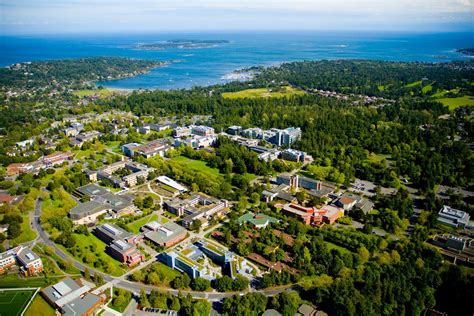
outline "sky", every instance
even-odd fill
[[[136,32],[204,31],[217,32],[221,31],[282,30],[342,30],[399,31],[473,31],[474,0],[258,0],[77,0],[0,0],[0,31],[1,35],[18,34],[103,33]]]

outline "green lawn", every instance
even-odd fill
[[[410,83],[406,85],[405,86],[405,87],[410,88],[410,87],[414,87],[418,86],[422,84],[422,83],[421,79],[420,81],[415,81],[417,82]]]
[[[136,234],[139,233],[140,228],[147,223],[152,221],[156,221],[158,219],[158,215],[156,214],[152,214],[127,224],[127,226],[132,232]]]
[[[474,97],[470,96],[461,96],[463,97],[449,98],[443,98],[437,99],[437,101],[442,103],[443,105],[448,106],[450,110],[454,110],[459,107],[466,106],[474,106]]]
[[[345,253],[350,253],[351,251],[343,247],[337,245],[333,243],[326,241],[325,242],[325,243],[329,250],[335,249],[340,251],[340,252],[344,254]]]
[[[171,159],[171,161],[176,162],[187,167],[188,168],[192,170],[202,172],[210,175],[216,177],[220,175],[220,173],[218,169],[209,167],[207,166],[206,162],[203,161],[190,159],[186,157],[182,156],[178,156]]]
[[[55,309],[53,309],[46,301],[41,295],[36,295],[32,302],[28,308],[25,313],[25,316],[56,316]]]
[[[17,274],[8,274],[0,276],[0,288],[6,288],[29,287],[44,287],[48,285],[50,281],[46,280],[45,277],[41,276],[34,277],[22,278]]]
[[[83,97],[96,95],[100,97],[107,97],[112,95],[113,93],[113,91],[112,90],[104,89],[99,89],[95,90],[89,89],[84,89],[82,90],[78,90],[73,92],[73,94],[79,97]]]
[[[60,245],[60,247],[75,257],[79,261],[93,268],[110,274],[114,276],[121,276],[125,271],[120,262],[112,258],[105,251],[107,245],[92,234],[88,236],[80,234],[73,233],[76,240],[75,250],[69,250]],[[94,263],[102,261],[102,265],[94,267]],[[86,260],[88,256],[91,260]]]
[[[10,316],[21,315],[23,310],[25,309],[29,301],[35,293],[35,290],[0,290],[0,315],[6,315]]]
[[[289,97],[295,95],[303,95],[307,93],[302,90],[294,88],[290,86],[285,86],[287,87],[283,87],[281,91],[270,91],[268,88],[250,89],[235,92],[231,92],[223,93],[221,97],[228,99],[251,98],[276,98]]]
[[[425,94],[431,92],[433,88],[432,84],[428,84],[430,85],[427,85],[422,88],[422,92]]]

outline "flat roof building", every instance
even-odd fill
[[[456,227],[464,227],[469,226],[470,215],[466,212],[462,211],[452,208],[449,206],[444,205],[438,214],[438,221],[451,226]]]
[[[165,248],[170,247],[178,243],[186,238],[187,232],[184,228],[171,221],[164,224],[161,224],[155,221],[145,224],[141,229],[144,233],[144,238],[149,240],[155,244]]]

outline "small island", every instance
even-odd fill
[[[167,41],[148,44],[140,44],[136,46],[136,49],[143,50],[161,50],[177,48],[178,49],[189,49],[210,48],[215,47],[221,44],[226,44],[231,42],[224,40],[195,40],[179,39],[174,40],[169,40]]]
[[[474,56],[474,48],[465,48],[461,49],[457,49],[456,52],[469,56]]]

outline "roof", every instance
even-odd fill
[[[311,306],[306,304],[302,304],[299,308],[298,311],[301,315],[308,316],[312,315],[317,311]]]
[[[262,315],[263,316],[281,316],[282,314],[277,311],[278,310],[273,309],[269,309],[265,311]]]
[[[339,200],[340,203],[344,205],[350,204],[356,202],[356,199],[346,196],[342,196]]]
[[[81,298],[79,297],[73,300],[67,304],[62,307],[63,315],[69,316],[84,315],[88,312],[97,304],[102,301],[99,296],[89,293],[88,293]]]
[[[269,223],[273,223],[278,222],[278,219],[272,217],[261,213],[256,214],[249,212],[245,214],[238,218],[238,221],[240,224],[245,223],[250,223],[256,226],[268,225]]]
[[[72,219],[80,219],[100,212],[108,209],[110,207],[107,205],[103,205],[105,204],[95,201],[89,201],[84,203],[80,203],[74,207],[69,211],[69,214]]]
[[[107,192],[107,193],[101,196],[101,198],[103,198],[106,203],[110,204],[112,209],[116,212],[118,212],[123,209],[133,205],[133,204],[132,200],[123,196],[117,195],[110,192]]]
[[[105,225],[97,226],[95,229],[105,234],[111,238],[112,239],[125,239],[131,237],[133,234],[116,225],[112,224],[103,224]]]
[[[155,243],[160,244],[164,244],[182,234],[186,234],[186,230],[182,227],[171,221],[169,221],[163,225],[155,231],[151,231],[145,234],[145,237]]]
[[[88,184],[86,185],[78,188],[75,190],[84,195],[95,196],[100,196],[108,193],[110,192],[106,189],[95,184]]]
[[[9,203],[13,202],[16,198],[15,196],[12,196],[8,194],[0,193],[0,203]]]
[[[17,254],[18,259],[23,263],[26,265],[40,258],[29,248],[27,247],[24,248],[22,248]]]
[[[45,296],[52,302],[61,307],[62,306],[72,301],[81,295],[85,293],[91,289],[87,286],[82,286],[75,281],[69,277],[68,277],[53,285],[48,286],[42,291]]]
[[[187,191],[187,189],[183,186],[177,182],[173,180],[168,177],[164,176],[160,176],[156,179],[159,181],[177,190],[182,191]]]

